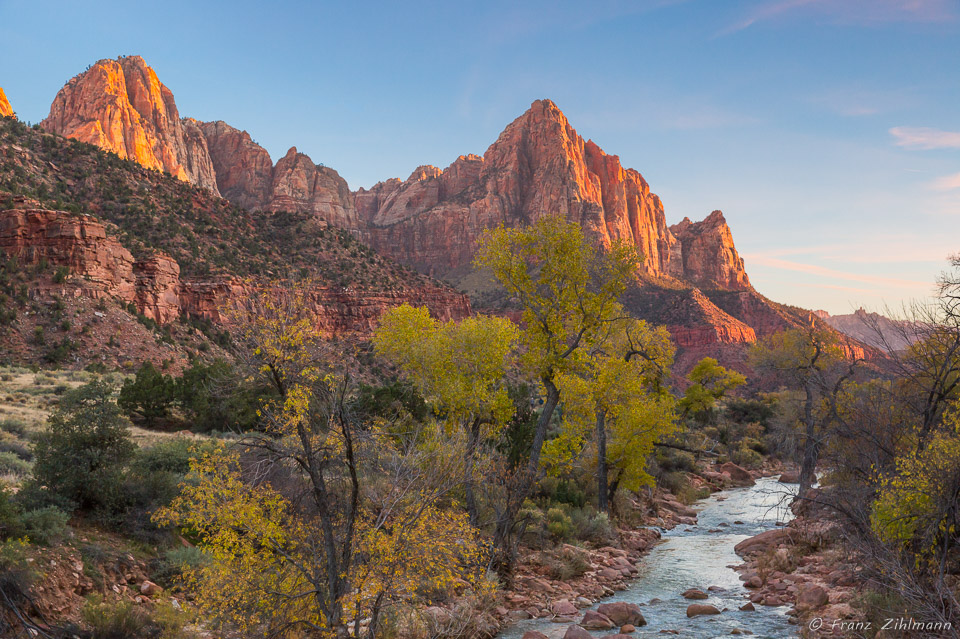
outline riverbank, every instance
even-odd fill
[[[596,632],[635,632],[641,636],[660,632],[692,637],[711,637],[723,627],[723,634],[775,633],[766,636],[788,636],[797,634],[781,611],[763,610],[757,613],[741,609],[749,595],[731,569],[739,560],[732,548],[755,533],[775,527],[777,519],[790,514],[779,506],[785,499],[771,488],[777,482],[769,476],[780,469],[771,465],[760,472],[739,474],[735,480],[730,472],[708,467],[696,476],[703,486],[725,490],[690,507],[660,493],[649,498],[656,511],[651,519],[667,525],[657,529],[652,545],[622,556],[623,549],[605,549],[599,563],[588,571],[596,575],[606,562],[621,573],[598,598],[579,597],[581,583],[575,581],[559,584],[543,577],[519,578],[521,592],[506,592],[507,602],[527,597],[531,585],[540,603],[524,610],[528,615],[512,615],[506,610],[506,627],[500,636],[504,639],[593,636],[586,629]],[[546,586],[554,589],[553,598],[544,592]],[[627,619],[643,623],[618,623]]]
[[[863,587],[862,565],[854,552],[844,547],[841,536],[841,524],[829,509],[817,504],[815,490],[807,495],[812,501],[798,501],[793,508],[798,515],[785,526],[750,538],[737,545],[736,552],[747,560],[736,568],[745,587],[751,590],[750,601],[757,606],[789,607],[787,613],[792,623],[796,624],[801,637],[852,636],[851,630],[862,627],[865,620],[864,612],[855,605]]]

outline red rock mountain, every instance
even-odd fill
[[[305,212],[333,226],[352,231],[378,252],[433,275],[457,279],[465,277],[482,231],[497,225],[521,226],[556,213],[578,223],[604,245],[619,239],[635,244],[644,255],[645,285],[628,296],[628,307],[637,315],[669,326],[680,348],[707,355],[723,345],[746,344],[780,329],[821,321],[808,312],[775,304],[753,290],[723,214],[716,210],[700,223],[686,219],[668,227],[662,202],[638,171],[622,166],[620,159],[581,137],[551,100],[536,100],[525,113],[509,124],[483,155],[462,155],[445,169],[421,165],[405,180],[391,179],[353,193],[336,171],[315,163],[293,146],[274,166],[268,152],[253,141],[249,134],[220,121],[204,122],[180,118],[172,95],[140,57],[99,62],[69,82],[59,93],[44,124],[48,129],[87,141],[209,188],[248,210]],[[142,267],[145,272],[164,271],[160,263]]]
[[[333,169],[315,164],[307,155],[299,153],[294,146],[274,166],[268,152],[254,142],[246,131],[240,131],[221,121],[199,124],[206,138],[221,194],[235,203],[251,210],[280,211],[284,210],[315,214],[317,218],[337,227],[355,230],[360,227],[351,193],[345,180]]]
[[[160,82],[155,72],[138,55],[111,60],[102,60],[69,81],[57,95],[51,107],[50,115],[40,123],[47,130],[96,145],[149,168],[165,171],[178,178],[216,191],[216,179],[203,134],[192,119],[181,121],[172,92]]]
[[[0,117],[9,117],[16,116],[1,86],[0,88]]]

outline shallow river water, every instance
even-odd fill
[[[774,478],[762,478],[752,487],[734,489],[717,493],[693,506],[699,511],[697,526],[679,526],[663,533],[663,541],[639,562],[639,576],[623,591],[604,601],[625,601],[640,604],[647,622],[646,626],[637,629],[632,637],[677,636],[698,639],[728,637],[734,628],[751,631],[756,638],[785,638],[798,636],[797,627],[789,624],[786,615],[787,607],[772,608],[757,605],[754,612],[737,610],[747,601],[748,592],[742,585],[736,572],[727,566],[743,563],[734,551],[734,546],[744,539],[770,529],[792,517],[787,507],[795,486],[778,483]],[[526,630],[537,630],[552,638],[562,636],[569,624],[555,624],[544,618],[520,622],[500,635],[501,639],[519,639]],[[720,615],[686,618],[686,608],[691,603],[712,604],[721,610],[728,609]],[[708,600],[688,601],[680,595],[689,588],[699,588],[711,595]],[[614,630],[592,632],[597,637],[612,634]],[[661,634],[660,630],[677,630],[679,635]],[[720,587],[722,591],[707,592],[710,586]]]

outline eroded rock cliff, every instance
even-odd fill
[[[0,117],[11,117],[15,116],[12,106],[11,106],[3,89],[0,86]]]
[[[168,172],[182,180],[194,183],[216,192],[216,178],[204,136],[194,121],[181,121],[172,93],[140,56],[129,56],[111,60],[101,60],[69,81],[59,92],[51,105],[50,115],[40,123],[47,130],[96,145],[149,168]]]
[[[140,313],[160,324],[166,324],[185,316],[224,322],[220,312],[232,296],[249,295],[252,288],[268,285],[226,277],[180,279],[180,266],[170,256],[157,252],[136,261],[128,250],[107,233],[105,226],[91,216],[39,209],[10,209],[0,211],[0,252],[27,265],[45,262],[54,268],[65,267],[69,270],[65,277],[35,294],[95,298],[110,297],[135,305]],[[358,290],[326,285],[313,286],[308,292],[309,306],[314,310],[316,325],[330,335],[369,335],[384,310],[405,303],[428,307],[434,316],[441,319],[460,319],[471,314],[467,296],[445,287],[424,282],[421,286],[400,289]]]

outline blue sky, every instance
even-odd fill
[[[777,301],[842,313],[862,305],[875,310],[927,295],[948,254],[960,251],[960,6],[958,0],[655,0],[634,2],[330,3],[237,1],[226,3],[48,2],[0,0],[0,83],[22,120],[40,121],[63,83],[98,59],[141,54],[175,94],[181,114],[203,120],[221,119],[248,132],[277,159],[291,146],[338,170],[354,189],[394,176],[405,177],[421,163],[445,167],[461,153],[482,153],[506,125],[538,98],[554,99],[580,133],[641,172],[664,201],[668,222],[702,218],[715,208],[724,210],[755,287]]]

